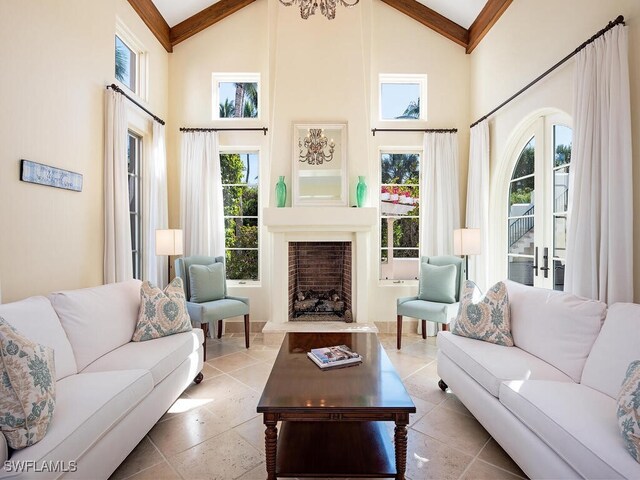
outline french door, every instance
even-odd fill
[[[508,278],[522,284],[563,291],[566,251],[567,213],[569,194],[569,171],[571,159],[572,131],[568,116],[555,114],[539,117],[521,138],[516,159],[509,186],[507,227],[507,246]]]

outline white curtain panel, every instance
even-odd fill
[[[184,256],[198,255],[215,256],[224,255],[225,238],[224,233],[224,216],[220,161],[217,132],[183,132],[181,150],[181,223],[184,233]]]
[[[127,145],[127,116],[124,96],[110,89],[105,89],[105,130],[104,187],[105,209],[104,216],[105,220],[104,239],[104,283],[111,283],[131,279],[133,275],[132,260],[129,206]]]
[[[420,211],[422,230],[420,241],[422,255],[453,255],[453,230],[459,228],[460,222],[458,175],[458,142],[457,133],[426,132],[424,138],[424,160],[422,164],[421,181],[421,202]]]
[[[142,170],[143,176],[142,180],[143,194],[142,210],[143,232],[143,279],[150,281],[154,285],[163,286],[168,283],[167,258],[163,256],[156,256],[155,233],[157,229],[168,229],[167,163],[166,156],[165,126],[154,120],[153,129],[151,151]]]
[[[577,54],[575,98],[574,103],[574,137],[570,177],[571,193],[569,212],[565,289],[579,295],[612,303],[633,301],[633,202],[630,97],[627,28],[618,25]]]
[[[486,119],[471,128],[466,211],[466,228],[480,228],[482,254],[469,256],[469,278],[475,282],[484,292],[488,286],[488,251],[489,239],[488,232],[490,173],[489,165],[490,161],[489,127]]]

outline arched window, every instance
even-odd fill
[[[527,285],[559,290],[564,290],[564,263],[566,256],[567,211],[569,194],[569,171],[571,158],[572,132],[567,118],[560,115],[540,116],[522,136],[517,149],[517,159],[510,178],[508,193],[507,228],[507,245],[508,279]]]

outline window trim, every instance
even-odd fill
[[[145,47],[131,31],[121,19],[116,18],[116,27],[114,35],[114,69],[113,74],[115,83],[129,93],[144,101],[148,101],[148,55]],[[132,52],[136,53],[136,59],[135,63],[136,69],[136,77],[133,91],[125,84],[115,77],[115,39],[116,35]]]
[[[237,73],[212,72],[212,120],[227,122],[258,122],[262,115],[261,75],[259,72],[255,73],[249,72]],[[257,113],[257,117],[220,117],[219,107],[220,101],[219,87],[220,83],[257,83],[257,92],[258,98]]]
[[[428,120],[427,109],[427,92],[428,78],[427,74],[388,74],[380,73],[378,80],[378,113],[377,117],[379,122],[403,123],[412,123],[425,122]],[[400,118],[388,119],[382,117],[382,84],[406,84],[408,83],[415,83],[419,84],[420,90],[420,117],[416,119],[398,119]]]
[[[142,217],[143,213],[142,171],[143,165],[144,137],[131,128],[127,129],[127,138],[128,142],[132,136],[135,140],[136,153],[134,156],[134,174],[127,169],[127,180],[134,176],[135,202],[135,207],[133,211],[130,208],[131,204],[129,201],[129,216],[136,216],[137,237],[134,231],[130,231],[131,239],[131,243],[136,245],[136,249],[132,248],[131,253],[132,255],[137,252],[137,267],[134,263],[132,258],[132,271],[133,277],[142,280],[144,268],[144,261],[143,248],[144,246]],[[136,277],[136,268],[138,274]]]
[[[258,216],[247,216],[242,218],[253,218],[257,219],[258,233],[258,247],[254,249],[252,248],[244,248],[241,250],[257,250],[258,254],[258,280],[241,279],[226,279],[227,286],[236,287],[262,287],[262,276],[264,272],[263,265],[263,256],[261,247],[264,242],[261,221],[261,216],[263,197],[263,164],[262,147],[258,146],[246,146],[237,145],[219,145],[218,150],[220,155],[229,153],[248,154],[254,153],[258,155]],[[223,215],[224,219],[236,217],[238,216],[229,216]],[[225,259],[227,249],[225,240]],[[239,185],[237,184],[222,184],[225,185]],[[239,184],[243,186],[247,184]]]

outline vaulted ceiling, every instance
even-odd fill
[[[380,0],[440,34],[464,47],[467,53],[471,53],[485,35],[509,6],[513,0]],[[172,52],[173,46],[207,28],[255,1],[254,0],[128,0],[133,7],[168,52]]]

